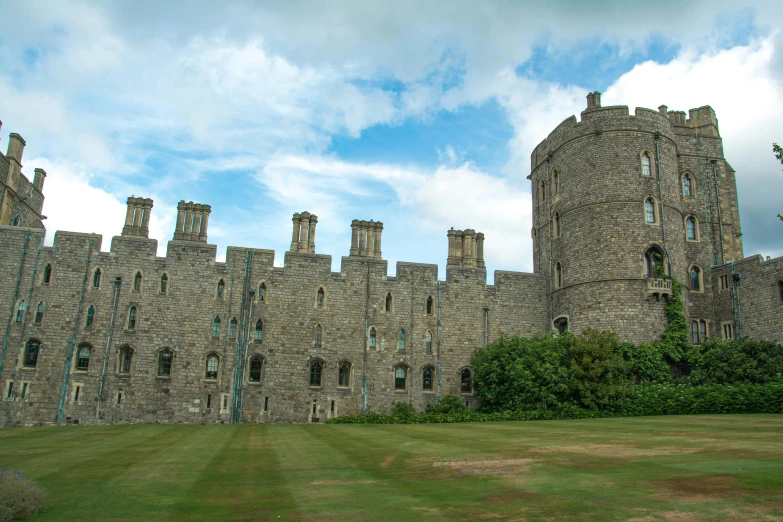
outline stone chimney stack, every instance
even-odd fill
[[[33,183],[34,187],[39,191],[37,192],[43,193],[43,186],[46,176],[46,172],[40,168],[36,168],[34,171],[34,178]]]
[[[587,94],[587,109],[601,108],[601,93],[597,91]]]
[[[381,248],[382,238],[383,223],[379,222],[359,220],[354,219],[351,223],[352,234],[351,239],[350,257],[366,257],[380,259],[382,258],[382,252]]]
[[[137,198],[132,196],[127,199],[127,207],[125,224],[122,231],[122,236],[134,236],[147,238],[149,234],[149,222],[153,200],[146,198]],[[36,169],[36,177],[38,173],[40,169]]]
[[[11,133],[9,136],[9,142],[6,156],[9,161],[9,168],[0,211],[0,225],[11,225],[12,214],[18,188],[18,184],[22,166],[21,162],[24,150],[26,144],[23,138],[17,133]]]
[[[469,268],[484,268],[485,266],[483,255],[484,234],[471,229],[461,230],[455,230],[452,228],[447,232],[448,242],[448,249],[447,266],[455,266]]]
[[[317,221],[317,216],[306,211],[305,212],[293,214],[292,220],[293,224],[293,231],[290,252],[305,253],[315,254],[315,236]]]
[[[207,232],[209,215],[211,212],[211,206],[190,202],[180,201],[177,208],[178,212],[176,226],[173,239],[183,241],[207,242]]]

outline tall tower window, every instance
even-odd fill
[[[695,218],[693,216],[689,216],[685,221],[686,235],[687,240],[693,241],[697,240],[697,227]]]
[[[94,288],[98,288],[100,287],[101,279],[101,272],[100,268],[99,268],[95,270],[93,277],[93,286]]]
[[[44,269],[43,274],[43,281],[42,279],[43,284],[49,284],[51,279],[52,269],[52,268],[51,264],[47,264]]]
[[[691,291],[701,291],[701,271],[699,267],[694,265],[690,269],[689,274]]]
[[[161,277],[160,284],[160,293],[165,294],[167,293],[168,280],[168,276],[164,273]]]
[[[213,338],[218,338],[220,335],[221,325],[221,321],[219,316],[216,316],[213,321]]]
[[[657,222],[656,217],[655,202],[653,198],[647,198],[644,203],[645,217],[645,222],[652,224]]]
[[[376,332],[374,328],[371,328],[369,336],[369,348],[373,349],[376,348],[377,340]]]
[[[398,347],[397,345],[398,350],[404,350],[405,346],[405,330],[401,329],[398,334]]]
[[[85,328],[90,328],[93,324],[96,311],[95,307],[94,305],[90,305],[87,311],[86,319],[85,324]]]
[[[255,329],[254,340],[257,342],[261,342],[263,337],[263,323],[261,319],[260,319],[256,322]]]
[[[693,185],[692,180],[689,174],[686,174],[683,178],[683,197],[693,197]]]
[[[559,262],[558,261],[555,265],[555,271],[554,275],[555,283],[555,288],[561,288],[562,286],[562,270],[561,266]]]
[[[560,229],[560,218],[558,213],[553,214],[553,236],[556,238],[560,237],[561,234]]]
[[[641,156],[641,172],[643,176],[647,177],[651,177],[651,164],[650,155],[645,151]]]
[[[142,276],[140,272],[137,272],[134,278],[134,291],[139,292],[141,291]]]

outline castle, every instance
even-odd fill
[[[382,255],[382,222],[360,220],[351,222],[351,244],[338,272],[331,272],[331,256],[316,253],[317,215],[294,213],[291,245],[282,267],[274,267],[275,251],[229,246],[225,262],[216,262],[216,246],[207,243],[210,206],[180,201],[176,226],[165,257],[157,257],[157,240],[147,238],[153,200],[130,197],[121,234],[112,238],[109,251],[103,251],[101,235],[57,231],[52,247],[43,247],[43,170],[36,168],[32,184],[21,172],[24,139],[11,133],[7,154],[0,158],[0,310],[7,311],[0,358],[2,424],[165,422],[170,423],[264,422],[322,422],[334,416],[365,411],[388,411],[397,401],[410,401],[419,411],[447,393],[458,394],[475,407],[470,362],[474,351],[502,334],[526,336],[553,331],[613,330],[625,341],[638,343],[656,340],[667,325],[663,309],[673,287],[662,271],[675,276],[686,285],[685,310],[693,344],[715,336],[726,338],[750,337],[783,342],[783,259],[744,258],[734,172],[724,158],[717,118],[709,105],[685,112],[600,106],[600,93],[590,93],[579,122],[573,115],[557,126],[531,154],[534,273],[496,271],[489,286],[483,257],[484,235],[473,230],[448,230],[446,281],[440,281],[437,265],[399,262],[392,278]]]

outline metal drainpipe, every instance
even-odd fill
[[[248,318],[243,338],[244,348],[242,358],[242,369],[240,377],[240,384],[241,382],[239,402],[240,406],[244,403],[245,393],[246,389],[244,385],[247,371],[247,355],[249,343],[250,331],[250,327],[252,319],[252,313],[254,302],[255,290],[251,289],[248,292],[248,298],[250,302]],[[239,419],[240,423],[242,420],[242,410],[240,410]]]
[[[722,215],[720,203],[720,198],[718,178],[716,168],[716,161],[712,159],[712,169],[715,188],[717,210],[719,227],[720,250],[721,256],[721,264],[725,263],[725,258],[724,239],[722,223]]]
[[[551,221],[551,198],[547,199],[546,194],[546,186],[550,175],[549,173],[550,161],[549,156],[546,161],[546,179],[543,186],[544,187],[543,191],[544,199],[548,201],[548,223],[549,223],[547,236],[549,240],[549,271],[548,275],[549,285],[549,295],[548,304],[549,310],[550,332],[552,331],[553,311],[553,264],[552,238]]]
[[[74,329],[68,343],[66,357],[64,365],[60,399],[55,421],[58,425],[62,423],[64,418],[64,409],[72,361],[73,353],[77,338],[81,322],[81,318],[86,291],[91,265],[91,261],[92,249],[94,245],[94,239],[90,239],[88,245],[88,252],[86,260],[85,273],[83,279],[81,293],[74,325]]]
[[[18,272],[15,293],[10,305],[10,311],[3,342],[2,350],[0,353],[0,372],[2,372],[9,337],[15,310],[15,306],[20,294],[20,289],[26,256],[28,251],[29,242],[31,235],[28,229],[25,241],[25,245],[23,249]]]
[[[742,328],[741,305],[739,290],[739,286],[741,278],[741,275],[735,271],[734,261],[731,261],[732,287],[731,292],[734,323],[734,339],[737,340],[741,339],[742,335]]]
[[[253,256],[251,251],[247,250],[245,253],[245,267],[243,275],[240,312],[240,320],[239,331],[235,333],[236,339],[237,349],[234,366],[234,373],[232,397],[231,402],[232,406],[230,419],[232,423],[237,423],[241,422],[241,395],[244,355],[244,341],[247,309],[248,287],[248,280]],[[229,336],[231,324],[229,321]]]
[[[708,256],[708,267],[710,284],[712,285],[712,267],[714,266],[713,261],[710,225],[710,221],[711,217],[708,209],[705,188],[705,182],[709,180],[704,176],[704,163],[700,158],[699,162],[700,180],[702,192],[702,197],[704,209],[705,235],[707,240]],[[711,298],[711,308],[712,312],[711,319],[711,324],[714,328],[716,324],[715,299],[714,287],[712,292],[710,292]]]
[[[484,316],[484,346],[487,346],[488,342],[488,315],[489,307],[485,306],[484,308],[483,306]]]
[[[19,367],[19,360],[23,357],[22,353],[25,345],[23,341],[24,340],[27,323],[27,310],[24,316],[19,339],[19,344],[15,361],[11,376],[11,386],[12,398],[15,398],[15,391],[17,370]],[[29,292],[27,301],[32,304],[33,302],[32,296],[36,281],[41,249],[43,245],[45,231],[42,231],[37,249]],[[8,427],[12,412],[12,408],[16,405],[16,401],[12,401],[6,414],[5,426]],[[37,306],[33,313],[37,315]]]
[[[414,361],[414,344],[413,340],[414,336],[414,281],[414,276],[415,272],[413,267],[411,267],[411,292],[410,303],[411,307],[410,310],[410,337],[409,341],[410,351],[410,368],[408,378],[409,404],[413,404],[413,383]]]
[[[440,394],[441,386],[441,348],[440,344],[441,332],[441,282],[437,281],[438,308],[437,315],[437,335],[436,344],[437,356],[436,360],[437,368],[437,372],[436,379],[437,377],[436,394],[436,402],[440,400],[441,396]]]
[[[659,192],[659,216],[661,225],[663,248],[664,252],[666,255],[670,276],[672,272],[671,260],[666,243],[664,212],[661,174],[659,152],[659,140],[660,136],[656,134],[654,138],[655,144],[655,157],[657,181]]]
[[[118,304],[118,300],[121,284],[121,277],[115,277],[114,284],[114,293],[112,309],[106,345],[102,370],[100,379],[100,383],[96,407],[96,419],[97,421],[101,420],[101,405],[104,400],[103,394],[111,344],[112,340],[115,321]]]
[[[228,296],[228,302],[229,302],[227,314],[228,320],[229,321],[228,326],[230,329],[230,323],[233,295],[233,282],[236,260],[236,256],[233,255],[229,281],[230,288]],[[220,390],[224,389],[223,384],[225,376],[225,364],[223,364],[221,368],[221,373],[218,388],[218,420],[222,422],[222,408],[223,404]],[[228,331],[224,340],[224,345],[222,358],[223,362],[227,360],[228,336]],[[223,328],[223,323],[221,320],[221,333]],[[231,391],[229,386],[229,392]]]
[[[367,373],[368,351],[369,321],[369,306],[370,284],[370,262],[368,258],[367,263],[367,276],[365,302],[365,310],[364,345],[362,371],[362,406],[361,410],[363,415],[367,413],[367,396],[368,392],[367,387]]]

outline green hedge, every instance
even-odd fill
[[[689,414],[759,413],[783,413],[783,380],[778,380],[763,384],[747,383],[723,384],[708,384],[697,386],[692,386],[685,384],[648,384],[637,386],[631,395],[625,399],[615,414],[622,416],[670,415]]]
[[[511,421],[576,419],[610,417],[664,415],[746,413],[783,413],[783,379],[763,384],[744,383],[740,384],[690,386],[686,384],[643,384],[635,387],[632,393],[614,410],[608,411],[580,408],[575,406],[555,409],[520,411],[506,411],[487,413],[470,410],[454,413],[430,413],[401,416],[372,413],[364,415],[350,415],[329,419],[328,424],[412,424]]]

